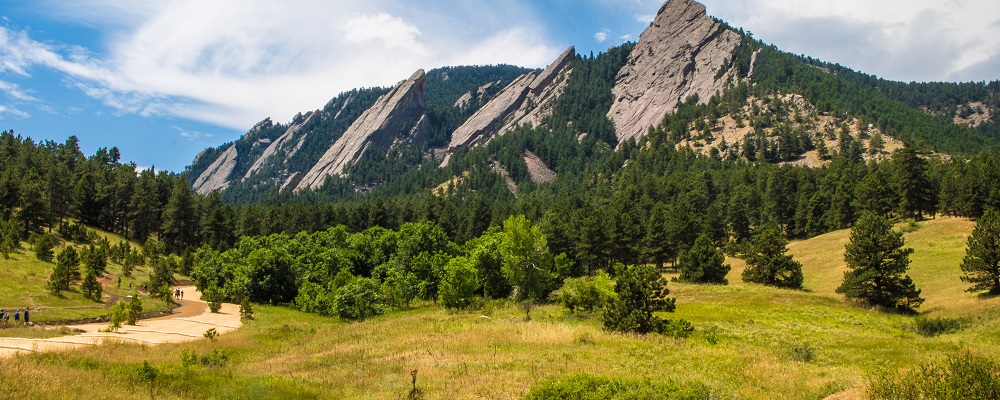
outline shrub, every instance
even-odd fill
[[[552,300],[557,301],[564,306],[572,313],[577,309],[589,312],[602,307],[616,297],[611,279],[609,275],[602,270],[592,277],[572,278],[565,279],[562,287],[556,291],[550,296]]]
[[[993,399],[1000,398],[1000,364],[990,359],[965,353],[951,355],[947,359],[930,362],[908,371],[880,371],[868,376],[865,396],[872,399]]]
[[[248,299],[245,298],[241,301],[239,310],[241,319],[248,320],[254,320],[254,314],[253,310],[252,305]]]
[[[789,348],[791,360],[799,362],[808,363],[814,360],[815,356],[815,350],[812,346],[807,343],[803,343],[801,344],[793,345]]]
[[[961,319],[956,318],[938,317],[929,317],[919,316],[914,319],[914,331],[926,337],[931,337],[954,332],[960,330],[963,324]]]
[[[373,279],[369,278],[359,278],[339,289],[335,298],[335,306],[337,314],[340,318],[350,320],[362,320],[384,313],[384,307],[379,289],[378,283]]]
[[[669,291],[666,287],[667,281],[651,266],[624,266],[619,264],[615,292],[618,298],[608,303],[602,316],[605,328],[612,331],[638,333],[663,332],[666,327],[664,320],[652,314],[657,311],[673,311],[675,307],[675,299],[667,298]]]
[[[210,328],[203,333],[203,337],[207,338],[211,341],[215,341],[218,335],[219,335],[218,331],[214,328]]]
[[[711,392],[706,386],[698,384],[690,385],[681,385],[671,382],[654,383],[650,381],[613,379],[583,374],[563,378],[551,378],[543,381],[537,386],[533,387],[525,398],[526,400],[547,399],[581,400],[600,399],[658,399],[671,400],[704,399],[711,397]]]
[[[213,286],[209,286],[204,289],[202,297],[207,303],[212,313],[218,313],[221,308],[222,302],[224,298],[224,294],[222,290],[217,287]]]

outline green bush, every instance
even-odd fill
[[[870,399],[957,399],[1000,399],[1000,364],[989,358],[963,353],[950,356],[946,359],[927,363],[909,371],[879,371],[869,376],[865,396]]]
[[[914,319],[915,328],[915,332],[927,337],[937,336],[943,334],[955,332],[961,329],[963,325],[962,320],[957,318],[939,317],[927,317],[919,316]]]
[[[657,383],[639,380],[628,380],[612,379],[583,374],[562,378],[550,378],[531,389],[525,398],[526,400],[545,399],[578,400],[597,400],[614,399],[618,400],[635,399],[657,399],[670,400],[703,399],[710,398],[711,392],[706,386],[698,384],[694,385],[679,385],[673,382]]]
[[[222,302],[224,299],[224,294],[222,290],[217,287],[213,286],[209,286],[203,290],[202,299],[207,302],[211,312],[214,313],[218,313],[221,308]]]
[[[550,297],[553,301],[557,301],[565,307],[572,313],[577,309],[589,312],[602,307],[610,301],[616,298],[614,290],[614,286],[609,275],[603,271],[599,271],[594,277],[569,278],[565,279],[562,287],[553,293]]]
[[[337,314],[340,318],[350,320],[363,320],[384,313],[384,307],[378,283],[374,279],[368,278],[359,278],[339,289],[335,298],[335,305]]]
[[[456,257],[448,262],[444,267],[444,275],[439,287],[439,298],[441,302],[446,308],[453,309],[463,309],[469,307],[471,301],[474,297],[476,292],[480,287],[478,280],[478,272],[470,260],[465,257]]]

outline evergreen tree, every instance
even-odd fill
[[[802,265],[787,254],[787,241],[777,229],[769,228],[757,234],[752,240],[746,259],[747,266],[742,275],[742,279],[746,282],[756,283],[785,288],[801,289],[803,281]]]
[[[198,217],[193,201],[193,194],[185,178],[179,178],[174,181],[170,196],[163,211],[161,229],[164,240],[172,251],[179,252],[188,247],[196,245]]]
[[[894,152],[891,160],[894,170],[892,183],[898,194],[900,200],[899,209],[903,216],[922,219],[925,213],[932,215],[936,212],[936,192],[928,174],[928,162],[920,156],[914,148],[909,145]]]
[[[698,283],[711,283],[728,284],[726,277],[731,268],[725,261],[725,256],[721,250],[716,248],[710,237],[703,233],[696,240],[693,246],[680,256],[679,267],[681,272],[679,279],[683,281]]]
[[[862,301],[868,304],[887,308],[909,310],[919,306],[924,300],[908,275],[904,275],[910,262],[909,257],[914,249],[904,247],[904,240],[901,232],[893,231],[891,223],[888,219],[869,212],[864,212],[851,231],[850,242],[846,245],[845,258],[849,271],[845,272],[843,283],[835,291],[851,299]]]
[[[73,281],[79,274],[78,268],[79,264],[79,258],[77,253],[72,246],[66,246],[57,257],[56,264],[50,277],[50,286],[53,292],[58,296],[63,290],[68,290]]]
[[[603,323],[606,329],[613,331],[638,333],[643,334],[654,332],[662,332],[665,328],[665,321],[652,313],[659,311],[667,311],[672,312],[675,308],[675,299],[665,297],[669,294],[666,280],[653,267],[644,265],[625,267],[619,263],[614,292],[618,295],[616,299],[607,304],[603,313]]]
[[[90,268],[87,268],[87,272],[81,285],[81,291],[85,298],[92,300],[96,302],[100,302],[102,298],[102,287],[100,283],[97,279],[97,272]]]
[[[1000,212],[989,210],[978,220],[977,224],[967,242],[966,256],[961,264],[961,269],[965,273],[960,279],[973,285],[966,290],[970,292],[977,292],[986,291],[990,294],[1000,294]]]

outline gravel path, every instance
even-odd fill
[[[120,341],[150,344],[173,343],[202,339],[204,332],[213,327],[220,334],[234,330],[242,326],[239,314],[239,305],[224,303],[219,313],[210,313],[207,304],[200,299],[201,294],[192,286],[180,287],[185,293],[185,299],[177,301],[182,305],[168,316],[138,321],[137,325],[123,325],[118,332],[104,332],[108,327],[109,323],[96,323],[66,326],[71,329],[78,329],[84,331],[78,335],[41,339],[15,338],[0,338],[0,358],[23,352],[43,352],[78,349],[82,347],[99,345],[108,341]]]

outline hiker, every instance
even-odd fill
[[[121,280],[122,282],[121,276],[118,276],[117,281],[117,287],[120,288],[121,286]]]
[[[27,307],[24,309],[23,316],[24,322],[25,324],[29,324],[29,307]]]
[[[0,310],[0,323],[6,325],[6,319],[7,315],[5,310]]]
[[[180,298],[183,299],[184,295],[184,291],[182,290],[180,290]]]
[[[133,289],[132,288],[132,283],[130,280],[129,285],[129,290]]]
[[[180,291],[181,293],[180,289],[176,288],[175,287],[174,293],[174,297],[176,298],[180,298],[181,296]]]
[[[20,322],[20,311],[16,309],[14,313],[15,324],[19,324]]]

